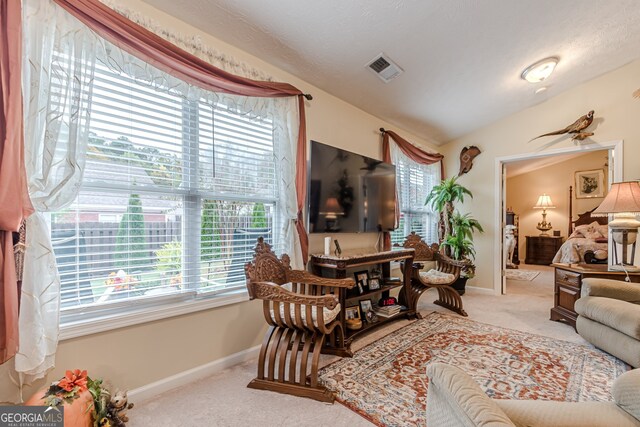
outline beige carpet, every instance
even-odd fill
[[[255,377],[255,361],[237,366],[188,386],[159,396],[147,402],[136,402],[136,407],[130,411],[130,427],[143,426],[181,426],[188,427],[257,425],[261,427],[312,426],[373,426],[370,422],[340,404],[328,405],[309,400],[263,391],[246,389],[246,384]],[[465,309],[473,320],[582,344],[588,344],[569,326],[549,320],[549,311],[553,304],[553,269],[549,267],[521,265],[521,268],[541,271],[540,275],[532,281],[507,281],[507,295],[495,296],[469,287],[463,298]],[[353,346],[355,350],[399,327],[406,325],[408,321],[400,320],[356,341]],[[429,290],[420,300],[419,309],[424,312],[433,311],[450,312],[432,303],[436,296],[435,290]],[[336,359],[326,357],[321,361],[325,364]]]

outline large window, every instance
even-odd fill
[[[437,226],[438,222],[438,214],[433,212],[430,207],[425,205],[425,201],[432,188],[440,182],[440,164],[422,165],[413,161],[399,152],[396,152],[396,174],[400,212],[399,227],[391,234],[392,244],[398,243],[402,245],[406,236],[413,232],[419,235],[428,243],[438,242]]]
[[[276,168],[274,152],[274,129],[270,120],[248,115],[220,104],[213,106],[203,100],[189,100],[169,90],[161,90],[137,82],[124,74],[113,72],[105,66],[96,65],[91,106],[90,135],[82,186],[74,203],[66,209],[51,214],[51,236],[61,279],[62,315],[126,305],[133,301],[154,302],[165,299],[207,296],[244,288],[244,263],[251,259],[257,236],[263,236],[278,247],[278,214]]]

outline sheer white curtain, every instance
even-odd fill
[[[396,171],[396,202],[398,207],[401,212],[405,206],[403,204],[403,195],[401,190],[404,188],[403,181],[407,178],[401,173],[397,173],[400,171]],[[402,162],[409,160],[407,156],[403,154],[397,144],[391,142],[389,145],[390,151],[390,155],[392,164],[397,166]]]
[[[29,193],[36,212],[27,219],[27,236],[19,324],[19,351],[15,358],[15,369],[19,374],[18,382],[22,384],[41,377],[53,366],[58,339],[59,321],[60,281],[51,244],[49,229],[44,212],[62,209],[74,200],[81,183],[87,143],[88,120],[91,95],[91,80],[93,76],[95,36],[82,28],[80,23],[48,1],[24,0],[23,4],[24,40],[23,90],[25,106],[25,159]]]
[[[94,60],[95,35],[83,29],[79,22],[48,1],[23,0],[23,85],[25,132],[25,161],[29,193],[36,212],[27,219],[27,236],[19,319],[19,349],[15,358],[2,366],[2,371],[16,387],[1,387],[0,401],[20,401],[22,385],[44,376],[53,365],[58,342],[59,322],[60,281],[51,244],[49,228],[44,212],[63,208],[74,200],[81,182],[87,142],[88,118]]]
[[[278,201],[281,218],[279,231],[283,248],[283,253],[287,253],[290,257],[292,269],[305,269],[298,233],[296,229],[297,212],[296,177],[296,160],[299,116],[296,99],[279,98],[274,100],[276,104],[283,104],[277,107],[278,113],[274,122],[274,137],[275,143],[274,152],[277,157],[276,168],[278,183]]]

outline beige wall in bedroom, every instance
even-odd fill
[[[56,367],[47,379],[48,383],[62,376],[65,369],[83,368],[88,370],[91,376],[107,378],[113,385],[125,389],[133,389],[178,373],[222,358],[260,344],[266,328],[260,303],[255,301],[236,304],[78,338],[61,341],[56,360]],[[381,142],[378,130],[381,126],[396,130],[407,139],[432,150],[438,151],[425,140],[402,130],[359,109],[321,90],[234,47],[207,35],[196,29],[137,0],[126,0],[125,6],[183,35],[200,35],[204,43],[223,53],[272,75],[276,80],[289,82],[313,96],[313,100],[307,103],[307,138],[333,145],[374,158],[381,158]],[[378,236],[369,234],[342,235],[340,239],[343,248],[373,247]],[[312,235],[310,252],[321,252],[323,248],[323,235]],[[363,79],[372,78],[372,85],[383,84],[363,68]],[[34,387],[26,389],[24,394],[27,398],[33,391]],[[0,387],[8,386],[4,380]]]
[[[542,219],[542,209],[532,209],[539,196],[545,193],[550,196],[556,209],[547,209],[547,222],[551,222],[553,229],[549,233],[553,231],[560,231],[562,236],[567,237],[569,221],[569,185],[575,188],[574,177],[575,171],[603,169],[606,181],[608,167],[606,166],[608,151],[596,151],[507,179],[505,206],[512,209],[519,217],[519,258],[522,263],[526,256],[526,241],[525,236],[538,236],[541,232],[535,228]],[[574,192],[573,199],[574,220],[578,218],[574,215],[592,209],[600,204],[604,198],[576,199]]]
[[[500,157],[542,152],[549,149],[572,147],[576,144],[564,136],[559,138],[549,137],[527,142],[537,135],[564,127],[591,109],[595,110],[595,119],[590,129],[596,133],[585,143],[604,143],[616,140],[624,140],[623,174],[625,180],[640,179],[640,127],[637,122],[640,115],[640,100],[632,97],[632,93],[640,87],[640,61],[635,61],[625,66],[587,82],[537,105],[498,121],[461,138],[454,140],[442,147],[448,171],[457,171],[459,150],[468,145],[478,145],[483,152],[474,161],[473,169],[460,179],[460,183],[468,187],[474,193],[474,199],[467,201],[461,210],[465,212],[472,212],[485,228],[485,233],[475,237],[478,270],[476,277],[470,281],[469,285],[493,289],[494,275],[494,259],[500,248],[495,247],[495,234],[502,231],[495,229],[495,199],[496,158]],[[527,84],[519,81],[513,84]]]

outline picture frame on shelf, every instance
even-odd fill
[[[361,316],[364,319],[369,323],[373,323],[377,321],[377,316],[373,310],[373,303],[371,299],[364,299],[359,301],[359,305]]]
[[[380,278],[370,278],[368,282],[368,289],[371,291],[375,290],[379,290],[381,287]]]
[[[370,311],[373,311],[373,304],[371,299],[364,299],[359,301],[359,305],[361,314],[365,314]]]
[[[355,305],[353,306],[349,306],[345,308],[345,316],[346,320],[355,319],[361,319],[360,305]]]
[[[575,185],[576,191],[575,193],[576,199],[597,198],[601,198],[605,196],[605,175],[603,169],[593,169],[595,170],[575,171]]]
[[[366,291],[369,289],[369,271],[367,270],[362,270],[364,271],[359,271],[354,273],[354,275],[358,292],[361,295]]]

